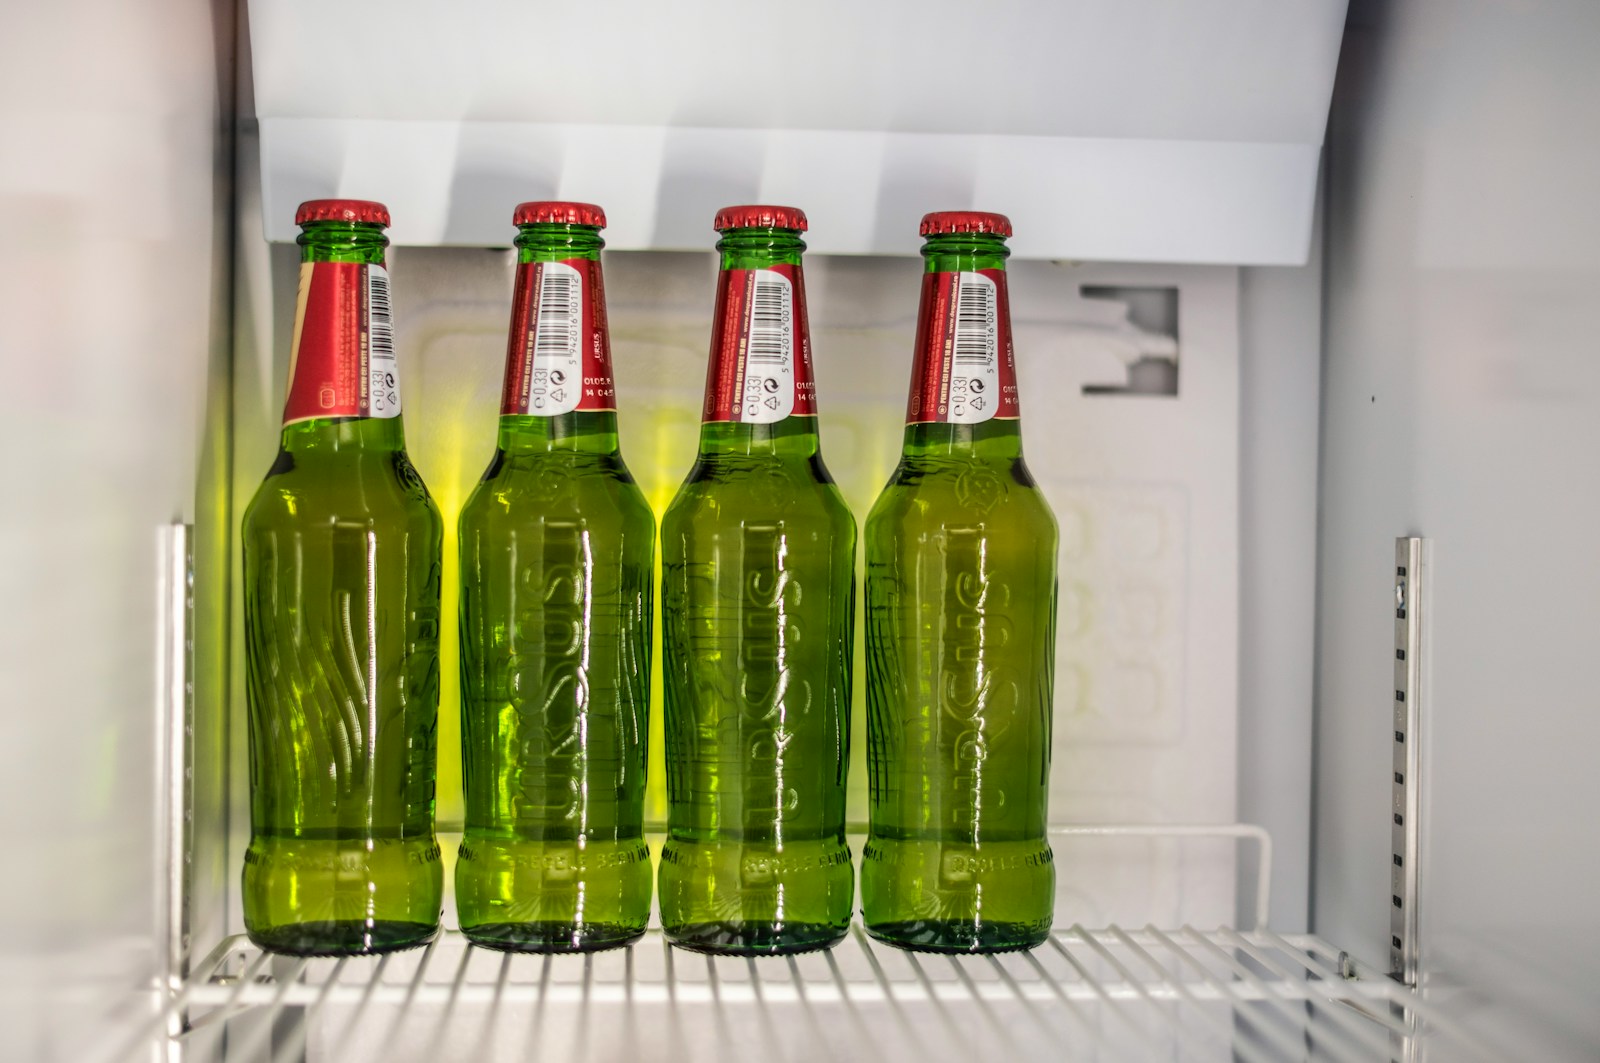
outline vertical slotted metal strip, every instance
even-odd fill
[[[166,1035],[154,1042],[157,1060],[173,1058],[173,1041],[186,1027],[183,992],[189,978],[192,841],[188,811],[192,806],[191,736],[193,725],[193,527],[177,521],[162,528],[160,540],[159,669],[156,715],[156,883],[159,975],[156,1006]]]
[[[1422,686],[1424,592],[1426,585],[1424,539],[1402,536],[1395,541],[1395,639],[1393,723],[1392,839],[1390,975],[1408,987],[1417,985],[1419,957],[1418,920],[1421,808],[1421,747],[1420,708],[1425,695]]]

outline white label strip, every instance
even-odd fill
[[[401,405],[397,363],[394,344],[388,274],[384,267],[373,264],[366,266],[368,358],[369,417],[392,418],[401,415]]]
[[[558,262],[545,262],[542,266],[537,314],[528,413],[549,416],[571,412],[577,408],[582,395],[582,361],[583,279],[577,268]]]
[[[770,270],[756,270],[753,279],[743,394],[741,398],[742,421],[746,423],[774,423],[791,415],[795,400],[794,369],[794,294],[792,282],[781,273]]]
[[[973,424],[985,422],[994,416],[1000,405],[998,370],[997,289],[994,280],[974,272],[963,272],[958,275],[956,318],[951,371],[948,415],[950,423]]]

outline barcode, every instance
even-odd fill
[[[747,356],[748,364],[783,366],[789,361],[791,348],[791,285],[781,274],[767,271],[758,271],[754,274]]]
[[[395,359],[388,277],[383,270],[369,268],[367,272],[368,280],[368,343],[369,357]]]
[[[996,346],[995,340],[996,286],[988,278],[963,273],[960,278],[957,301],[957,312],[954,343],[954,361],[956,366],[989,366],[994,359]]]
[[[581,293],[581,283],[575,269],[553,269],[548,266],[542,270],[536,328],[535,357],[571,357],[577,345],[578,303]]]

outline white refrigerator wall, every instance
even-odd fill
[[[225,686],[219,657],[227,581],[217,571],[227,549],[228,320],[231,243],[232,3],[162,0],[137,5],[81,0],[67,4],[5,5],[0,18],[0,347],[6,364],[0,395],[0,452],[5,453],[5,513],[0,525],[0,672],[5,678],[5,740],[0,745],[0,847],[0,1058],[77,1060],[107,1027],[125,1028],[148,1002],[149,977],[159,968],[163,937],[157,883],[163,872],[157,809],[164,528],[175,520],[197,522],[196,565],[203,576],[194,619],[204,631],[193,677],[198,700],[217,706]],[[192,787],[200,820],[216,812],[223,768],[217,731],[213,748],[200,751]],[[202,856],[191,870],[199,890],[220,894],[222,863]],[[222,927],[203,922],[197,936],[214,940]]]
[[[1593,673],[1600,625],[1600,566],[1595,559],[1600,510],[1600,131],[1599,7],[1588,0],[1504,3],[1419,0],[1356,7],[1346,41],[1329,135],[1328,271],[1319,580],[1314,930],[1372,962],[1388,953],[1393,537],[1412,533],[1430,539],[1432,594],[1424,603],[1423,800],[1420,919],[1423,974],[1431,993],[1464,986],[1473,992],[1441,997],[1490,1044],[1511,1023],[1535,1041],[1515,1052],[1521,1058],[1589,1057],[1600,1036],[1594,989],[1600,982],[1600,770],[1600,697]]]

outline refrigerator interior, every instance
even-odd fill
[[[805,170],[845,142],[798,145],[777,137],[751,170],[745,142],[703,122],[657,145],[656,162],[625,178],[599,174],[570,130],[550,147],[506,115],[467,123],[447,140],[395,114],[433,105],[395,74],[399,111],[358,115],[296,66],[294,5],[162,0],[136,15],[108,2],[5,15],[0,114],[18,149],[0,157],[0,328],[15,384],[4,417],[16,511],[7,522],[6,674],[12,681],[0,1024],[15,1059],[1590,1058],[1600,1045],[1600,745],[1584,650],[1600,630],[1600,568],[1583,561],[1600,500],[1600,17],[1588,4],[1352,4],[1345,22],[1324,143],[1303,150],[1220,152],[1185,194],[1181,177],[1101,189],[1119,167],[1203,164],[1162,144],[1187,120],[1177,107],[1127,156],[1084,134],[1089,117],[1132,128],[1153,111],[1103,98],[1022,105],[996,151],[1057,151],[1091,176],[1026,182],[975,170],[965,184],[930,162],[939,144],[890,130],[877,169],[846,166],[836,180]],[[824,454],[859,523],[897,455],[919,261],[907,216],[971,202],[1042,219],[1010,269],[1028,455],[1063,528],[1051,817],[1058,870],[1057,932],[1035,954],[959,961],[900,953],[870,943],[858,928],[833,952],[788,960],[710,960],[667,949],[653,930],[639,946],[594,958],[501,957],[447,934],[435,946],[379,961],[268,958],[239,937],[238,869],[247,837],[237,517],[272,459],[293,318],[296,252],[284,227],[293,198],[360,193],[414,205],[393,272],[409,449],[449,523],[492,451],[513,260],[504,245],[517,199],[590,195],[617,231],[606,254],[623,454],[659,514],[693,457],[713,284],[710,212],[722,200],[795,192],[818,230],[807,268]],[[447,854],[460,828],[452,628],[446,626],[438,809]],[[1420,536],[1422,625],[1397,669],[1395,538]],[[1405,790],[1395,776],[1396,688],[1411,691],[1421,758]],[[1414,907],[1416,985],[1389,978],[1398,903]],[[1157,3],[1145,24],[1081,3],[1083,35],[1144,32],[1162,49]],[[1247,0],[1218,5],[1209,33],[1286,32]],[[432,143],[459,161],[510,143],[508,168],[442,181]],[[850,822],[864,822],[863,715],[858,644]],[[1107,196],[1076,228],[1045,208],[1076,196]],[[602,126],[639,95],[607,87],[588,119]],[[660,741],[653,742],[648,817],[661,826]],[[1422,859],[1413,890],[1396,871],[1396,844]],[[1217,89],[1247,99],[1254,67]],[[454,592],[453,539],[446,541],[446,605]],[[1303,75],[1316,49],[1283,49]]]

